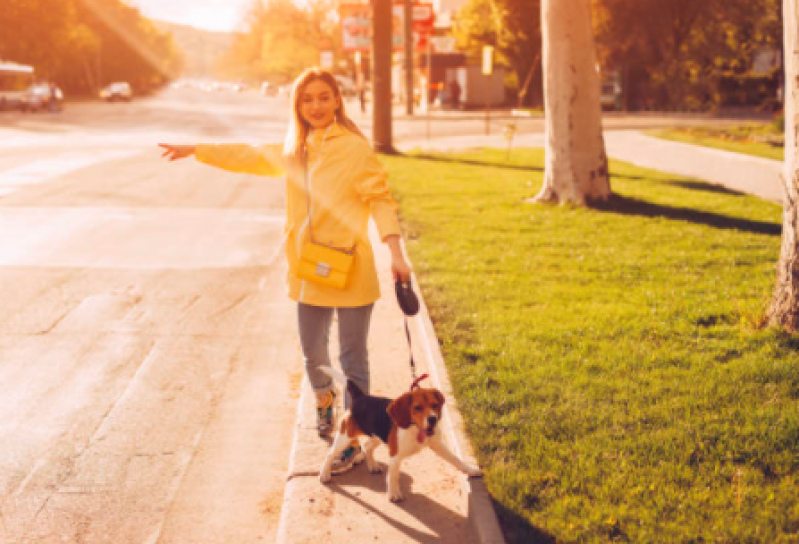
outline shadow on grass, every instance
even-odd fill
[[[649,180],[686,189],[736,196],[745,196],[745,193],[733,190],[720,185],[700,181],[678,180]]]
[[[681,179],[659,179],[642,176],[620,174],[611,171],[610,178],[621,178],[631,180],[637,180],[674,186],[685,189],[709,192],[735,196],[744,196],[744,193],[727,188],[723,186],[706,182]],[[543,173],[545,168],[536,166],[504,164],[500,162],[483,161],[451,156],[441,156],[422,153],[417,155],[405,155],[409,158],[439,162],[461,164],[476,166],[491,167]]]
[[[690,222],[727,230],[735,230],[753,233],[777,236],[781,234],[781,225],[768,222],[750,220],[686,208],[669,206],[617,195],[613,195],[608,202],[593,202],[591,206],[598,210],[607,212],[648,217],[663,217],[670,219]]]
[[[497,514],[500,519],[504,534],[508,544],[556,544],[558,541],[556,537],[543,529],[532,525],[529,521],[501,504],[494,501],[494,507]]]
[[[544,169],[541,167],[525,165],[517,165],[505,164],[498,162],[483,161],[467,159],[461,157],[445,156],[441,156],[426,154],[407,154],[406,157],[414,159],[425,160],[445,163],[466,164],[464,165],[491,167],[497,168],[518,170],[532,172],[544,172]]]

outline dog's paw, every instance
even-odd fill
[[[321,471],[319,475],[319,479],[320,483],[325,484],[329,483],[331,480],[331,475],[330,471],[323,471],[325,470]]]
[[[368,464],[368,469],[371,474],[379,474],[383,473],[383,469],[379,464],[375,463],[373,464]]]
[[[464,472],[470,477],[480,477],[484,474],[480,468],[468,465],[467,465]]]
[[[403,501],[405,498],[401,491],[397,489],[398,490],[389,490],[387,493],[388,498],[390,502],[394,502],[394,503]]]

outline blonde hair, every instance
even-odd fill
[[[366,138],[351,119],[347,116],[344,101],[337,81],[331,73],[317,67],[307,69],[297,77],[292,86],[291,98],[292,112],[284,144],[284,154],[291,160],[303,160],[305,151],[305,141],[310,130],[310,126],[302,117],[299,110],[303,91],[308,84],[317,80],[321,80],[333,90],[334,96],[339,101],[339,106],[335,113],[335,122],[359,136]]]

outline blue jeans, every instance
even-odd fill
[[[332,380],[317,368],[321,366],[331,366],[329,351],[329,334],[334,311],[338,317],[338,323],[341,370],[351,380],[365,393],[369,392],[370,377],[368,360],[367,341],[373,305],[350,308],[321,307],[298,303],[298,319],[300,339],[306,371],[314,392],[321,395],[332,389]],[[345,395],[345,408],[349,408],[350,402],[349,395]]]

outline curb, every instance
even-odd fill
[[[418,334],[421,338],[432,379],[448,400],[444,408],[447,437],[456,454],[464,459],[474,462],[475,458],[463,426],[463,420],[453,393],[452,387],[426,303],[423,298],[420,287],[414,278],[414,286],[420,302],[420,312],[414,320]],[[464,490],[468,495],[469,508],[467,517],[476,542],[480,544],[506,544],[505,540],[489,493],[482,478],[466,478],[463,482]]]

